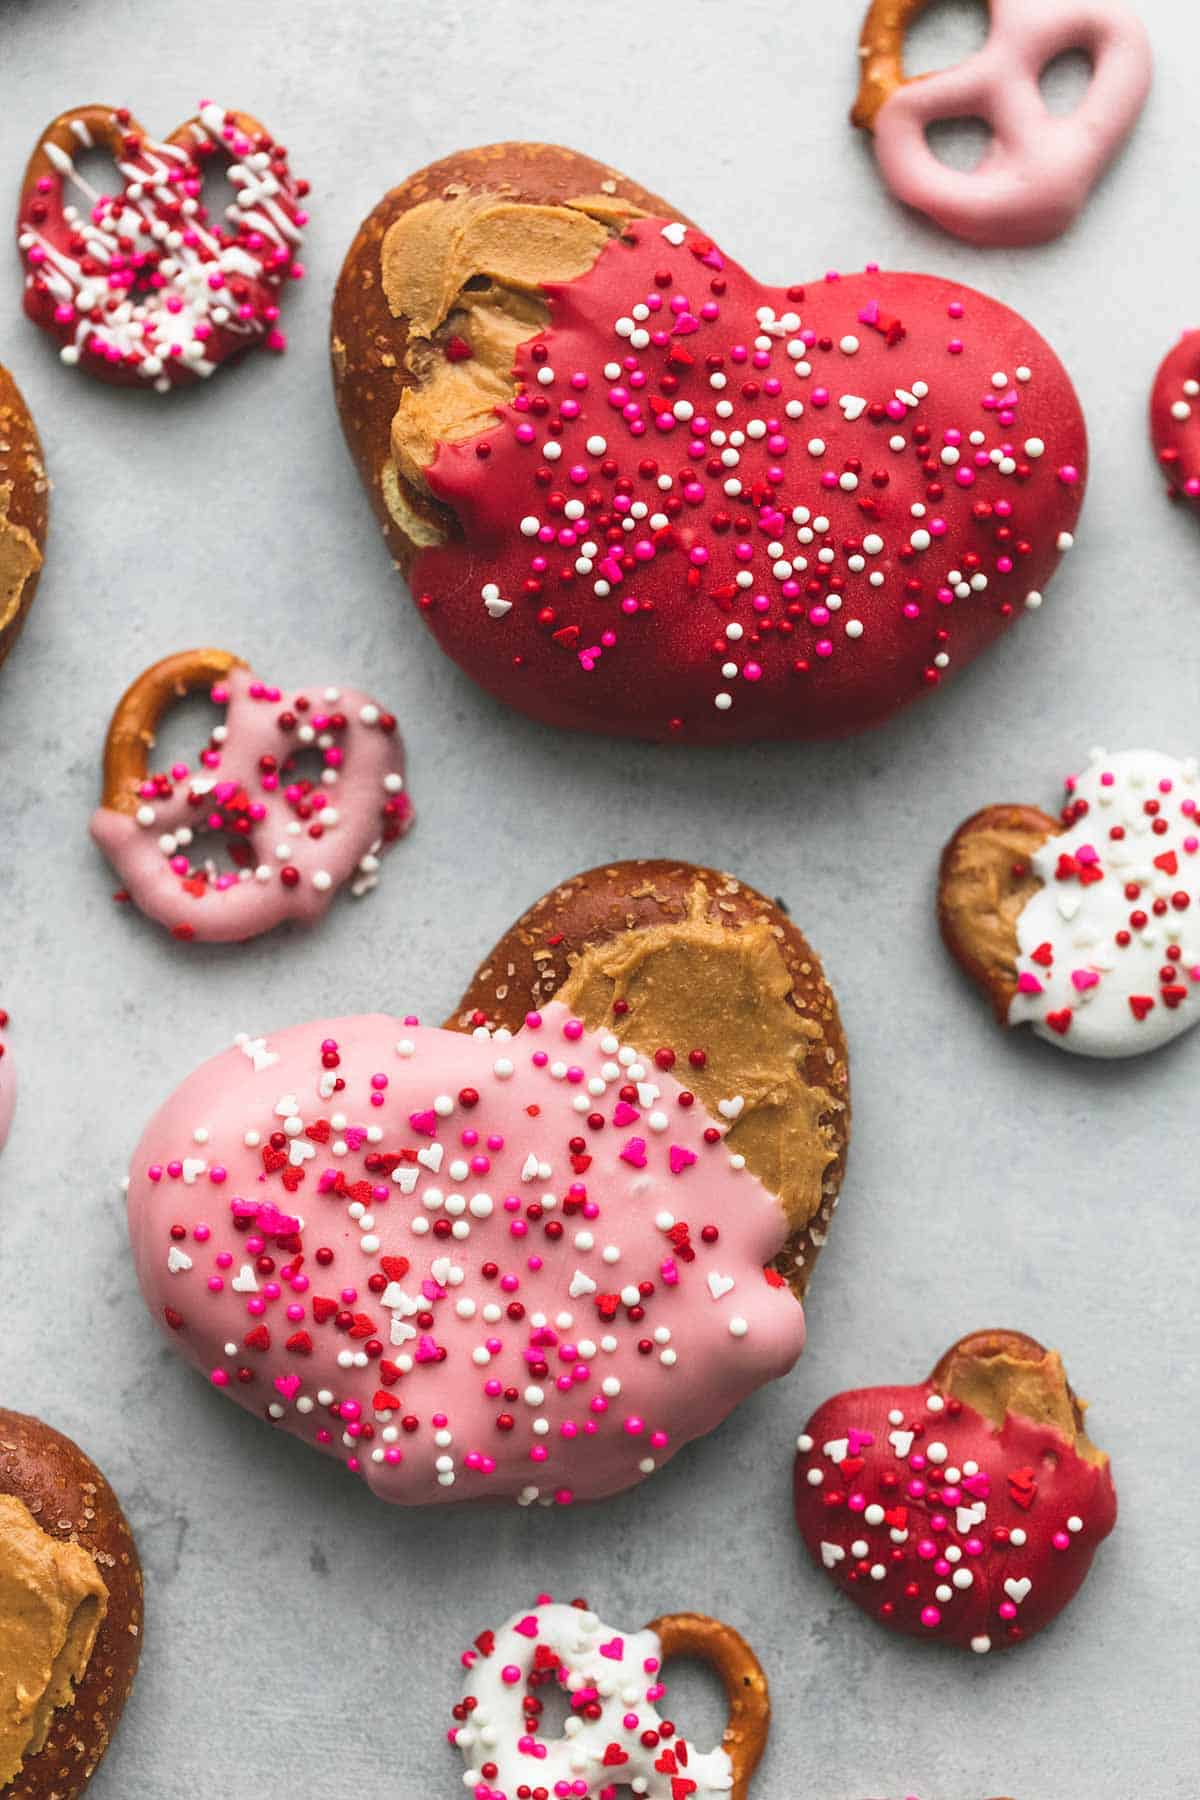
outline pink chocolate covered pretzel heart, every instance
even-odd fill
[[[355,690],[319,686],[287,698],[226,651],[208,649],[177,653],[146,670],[124,695],[113,716],[106,745],[103,802],[92,818],[91,833],[125,883],[122,895],[181,939],[244,941],[289,919],[310,925],[323,915],[338,888],[348,883],[357,896],[375,887],[381,853],[412,826],[413,812],[404,784],[404,752],[394,716]],[[205,687],[226,712],[193,770],[183,763],[152,776],[146,758],[160,718],[172,702]],[[196,844],[206,833],[224,842],[233,870],[196,857]],[[297,764],[308,753],[320,763],[316,781]]]
[[[641,1481],[691,1440],[713,1429],[745,1395],[791,1368],[804,1343],[804,1312],[768,1263],[787,1233],[781,1205],[723,1139],[729,1124],[610,1032],[590,1032],[556,1000],[514,1034],[441,1030],[380,1014],[314,1022],[239,1044],[201,1066],[158,1110],[134,1155],[128,1197],[131,1240],[145,1299],[175,1348],[239,1404],[342,1461],[384,1499],[404,1504],[489,1498],[556,1503],[605,1497]]]
[[[873,132],[878,163],[892,193],[959,237],[982,245],[1039,243],[1061,234],[1082,209],[1093,187],[1136,123],[1149,90],[1153,66],[1147,33],[1138,18],[1124,7],[1087,0],[990,0],[991,29],[985,48],[959,66],[908,80],[902,70],[906,26],[926,7],[928,0],[873,0],[859,43],[863,74],[852,121]],[[925,139],[933,122],[979,116],[992,128],[993,142],[976,170],[958,171],[940,162]],[[1050,112],[1040,91],[1039,75],[1059,54],[1083,50],[1094,64],[1090,85],[1080,104],[1065,116]]]
[[[304,274],[297,259],[307,218],[304,203],[309,184],[292,176],[286,150],[251,116],[204,101],[198,114],[160,143],[150,138],[127,109],[93,104],[64,113],[47,127],[25,170],[16,237],[27,272],[24,305],[29,317],[59,340],[61,359],[111,383],[168,389],[211,375],[219,365],[255,344],[281,351],[286,343],[276,321],[286,283]],[[110,151],[123,184],[116,195],[98,194],[80,174],[75,159],[95,147]],[[202,199],[206,170],[222,159],[236,196],[223,224],[211,219]]]

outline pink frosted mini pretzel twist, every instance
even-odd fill
[[[873,0],[859,43],[863,77],[851,119],[874,134],[878,163],[892,193],[958,237],[980,244],[1018,245],[1042,242],[1061,234],[1082,209],[1095,184],[1137,121],[1152,82],[1152,59],[1147,34],[1139,19],[1126,8],[1093,0],[990,0],[991,29],[984,48],[959,66],[907,80],[902,72],[905,28],[924,8],[928,0]],[[992,128],[993,141],[979,166],[970,172],[951,169],[937,159],[925,137],[932,122],[979,116]],[[1050,112],[1039,89],[1039,75],[1054,58],[1073,49],[1087,53],[1094,65],[1090,85],[1080,104],[1065,116]]]
[[[113,384],[149,386],[160,392],[210,376],[221,363],[255,345],[282,351],[287,343],[277,324],[283,292],[305,272],[300,262],[308,184],[292,176],[286,151],[253,116],[209,102],[161,143],[149,137],[127,109],[92,104],[63,113],[46,128],[26,168],[18,216],[17,243],[27,270],[24,303],[27,316],[58,340],[61,360]],[[122,186],[115,195],[97,193],[78,172],[80,154],[98,147],[111,152]],[[224,162],[236,197],[221,221],[210,218],[202,196],[206,172],[213,162]]]
[[[134,1156],[127,1199],[131,1239],[143,1294],[173,1347],[237,1403],[344,1463],[383,1499],[407,1505],[492,1499],[551,1505],[605,1497],[640,1483],[690,1441],[712,1430],[747,1394],[791,1369],[804,1344],[803,1310],[767,1264],[788,1231],[781,1205],[722,1141],[728,1124],[609,1032],[591,1032],[554,1002],[514,1034],[439,1030],[381,1014],[311,1022],[265,1038],[247,1038],[193,1072],[152,1119]],[[586,1116],[588,1156],[575,1148]]]
[[[403,747],[394,716],[356,690],[317,686],[286,698],[225,650],[195,650],[170,656],[141,674],[114,712],[106,744],[104,794],[90,831],[124,883],[123,897],[182,939],[240,942],[288,920],[315,924],[343,884],[359,896],[375,886],[380,856],[414,821],[405,785]],[[161,716],[174,700],[204,688],[227,712],[193,770],[183,763],[152,776],[146,761]],[[205,831],[223,840],[235,867],[228,871],[195,857],[195,845]],[[318,781],[299,771],[296,758],[310,752],[322,764]]]

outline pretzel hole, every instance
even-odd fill
[[[186,764],[193,773],[204,774],[199,752],[209,747],[212,729],[224,722],[226,708],[213,704],[206,689],[188,694],[173,702],[162,716],[156,729],[154,745],[148,756],[148,767],[152,773],[167,772],[176,764]]]
[[[985,0],[932,0],[908,29],[904,43],[904,73],[907,78],[955,66],[965,61],[983,48],[989,33],[989,7]]]
[[[124,184],[112,155],[106,148],[97,146],[89,149],[77,148],[71,152],[78,181],[68,180],[64,183],[65,200],[83,212],[90,212],[94,197],[118,195]]]
[[[1039,76],[1039,86],[1043,101],[1049,111],[1057,115],[1067,115],[1074,111],[1082,101],[1090,87],[1094,72],[1094,61],[1085,49],[1067,49],[1051,59],[1042,69]]]
[[[991,127],[984,119],[973,116],[933,120],[926,125],[925,138],[931,152],[937,160],[945,166],[960,172],[969,173],[979,167],[990,149],[993,139]]]
[[[526,1689],[540,1702],[542,1709],[533,1728],[536,1736],[547,1743],[559,1742],[565,1735],[565,1724],[573,1713],[569,1695],[555,1680]]]
[[[703,1752],[721,1744],[729,1719],[729,1701],[722,1680],[711,1664],[701,1658],[681,1655],[670,1659],[664,1677],[668,1692],[658,1710],[676,1723],[679,1734]]]
[[[237,202],[239,191],[228,178],[229,162],[221,155],[214,155],[203,161],[204,176],[199,204],[206,210],[209,229],[236,235],[237,221],[241,215]]]

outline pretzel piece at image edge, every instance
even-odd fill
[[[748,1800],[751,1779],[764,1753],[771,1715],[767,1676],[749,1644],[730,1626],[700,1614],[684,1613],[662,1616],[647,1627],[660,1639],[663,1665],[674,1659],[690,1658],[710,1666],[722,1681],[729,1703],[729,1715],[721,1743],[732,1763],[733,1783],[729,1800]]]

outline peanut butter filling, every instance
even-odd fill
[[[540,292],[542,284],[571,281],[591,269],[612,232],[640,209],[603,195],[579,197],[562,205],[536,205],[465,192],[450,199],[425,201],[399,215],[384,234],[380,251],[382,288],[393,315],[408,319],[409,342],[404,363],[416,380],[404,389],[391,428],[392,462],[381,471],[382,490],[396,523],[407,533],[416,514],[403,497],[403,481],[420,487],[439,444],[479,435],[495,422],[495,409],[514,397],[513,365],[517,346],[545,328],[550,314]],[[445,353],[450,339],[456,340],[454,357]]]
[[[674,1072],[696,1095],[715,1120],[728,1125],[724,1142],[778,1199],[791,1231],[806,1227],[822,1206],[824,1173],[838,1153],[833,1121],[843,1104],[825,1089],[808,1085],[803,1063],[820,1030],[791,1005],[792,978],[773,930],[762,920],[731,930],[702,916],[708,897],[701,888],[693,896],[687,920],[636,929],[584,950],[556,997],[592,1028],[613,1027],[615,1000],[627,1003],[618,1027],[621,1038],[649,1057],[660,1047],[674,1048],[680,1061]],[[685,1060],[692,1048],[705,1051],[705,1066],[693,1069]]]
[[[1000,1348],[990,1352],[972,1349],[969,1339],[966,1345],[955,1346],[938,1367],[937,1382],[948,1393],[981,1414],[999,1430],[1010,1413],[1058,1431],[1088,1463],[1105,1466],[1109,1458],[1087,1436],[1083,1428],[1085,1405],[1076,1398],[1069,1384],[1060,1354],[1052,1350],[1019,1354]]]
[[[74,1691],[86,1671],[107,1606],[108,1591],[89,1552],[77,1544],[56,1539],[42,1529],[24,1504],[13,1496],[0,1494],[0,1791],[17,1776],[26,1760],[44,1748],[56,1710],[73,1703]]]
[[[964,945],[992,979],[1014,988],[1017,976],[1019,918],[1037,882],[1030,879],[1029,870],[1033,855],[1045,841],[1050,820],[1036,828],[1027,810],[1015,808],[1007,820],[999,808],[996,822],[967,830],[958,837],[943,873],[939,903],[943,918],[958,942]]]
[[[28,530],[9,519],[8,514],[12,490],[11,483],[0,484],[0,633],[19,613],[26,582],[41,568],[42,556],[35,540]]]

